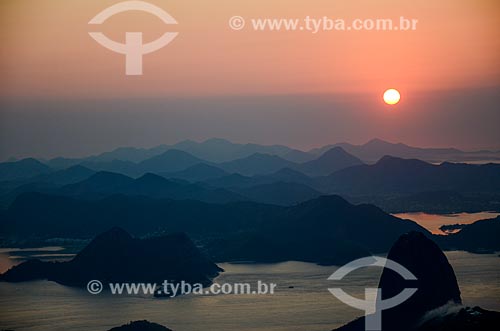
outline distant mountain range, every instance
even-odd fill
[[[227,140],[218,138],[213,138],[200,143],[195,141],[187,140],[174,145],[173,148],[185,151],[197,157],[216,163],[220,163],[245,158],[254,154],[268,154],[282,157],[294,151],[294,149],[281,145],[275,145],[243,144],[233,143]],[[297,160],[289,160],[294,162]]]
[[[108,162],[109,167],[97,167],[93,170],[80,165],[61,170],[53,170],[35,160],[13,162],[2,165],[6,168],[15,168],[18,162],[22,167],[33,166],[27,173],[35,176],[19,179],[20,172],[5,172],[17,174],[15,179],[0,181],[0,206],[6,207],[19,195],[25,192],[37,192],[89,198],[99,198],[115,194],[138,195],[179,200],[190,199],[218,203],[247,200],[273,204],[290,205],[311,199],[324,194],[341,194],[352,201],[374,203],[391,212],[436,210],[442,212],[485,210],[500,210],[500,164],[486,164],[482,165],[445,163],[435,165],[413,159],[403,159],[387,156],[372,165],[366,165],[336,146],[317,159],[301,164],[296,164],[276,156],[264,154],[255,154],[244,159],[218,164],[213,164],[181,151],[171,150],[137,164],[125,161]],[[328,173],[330,169],[339,169],[326,176],[308,176],[304,172],[320,174]],[[117,162],[121,164],[128,163],[127,169],[112,167]],[[130,173],[141,174],[135,179],[126,175]]]
[[[322,177],[310,177],[294,169],[286,168],[264,175],[245,176],[236,173],[232,174],[213,165],[198,163],[191,166],[187,166],[200,160],[188,156],[183,160],[193,160],[183,164],[189,168],[176,172],[164,173],[163,176],[147,173],[136,179],[117,173],[102,171],[96,173],[81,166],[77,166],[34,177],[33,182],[16,181],[0,183],[3,195],[0,201],[7,205],[23,192],[39,192],[92,199],[118,194],[145,196],[180,200],[189,199],[215,203],[224,203],[238,201],[252,201],[283,205],[293,205],[326,194],[338,194],[348,197],[351,201],[375,203],[392,212],[429,210],[438,212],[492,210],[498,210],[500,206],[500,164],[475,165],[446,163],[435,165],[418,160],[410,160],[391,157],[385,157],[373,165],[357,165],[339,170],[328,176]],[[77,180],[81,180],[71,184],[61,185]],[[186,152],[179,152],[181,156],[186,156]],[[168,150],[168,154],[178,152]],[[272,171],[280,167],[271,167]]]
[[[135,179],[119,174],[107,172],[98,172],[87,179],[77,183],[64,186],[59,189],[52,192],[57,194],[92,199],[100,198],[117,194],[121,194],[135,196],[145,196],[157,198],[180,200],[197,200],[206,202],[221,203],[236,201],[243,201],[248,199],[233,192],[218,188],[207,188],[199,184],[192,184],[188,182],[169,180],[163,177],[149,173]]]
[[[488,164],[480,165],[445,163],[438,165],[430,164],[420,160],[395,158],[390,156],[386,156],[373,165],[361,165],[340,170],[322,179],[321,187],[324,192],[352,195],[378,195],[405,194],[429,191],[438,191],[481,192],[498,192],[500,187],[500,164]]]
[[[295,150],[286,146],[280,145],[238,144],[223,139],[213,138],[202,142],[198,142],[187,140],[171,145],[160,145],[149,149],[145,148],[125,147],[118,148],[112,151],[89,157],[79,159],[57,158],[51,160],[46,163],[53,168],[66,167],[84,162],[93,162],[98,163],[119,160],[138,163],[163,153],[171,149],[184,151],[194,156],[212,163],[221,163],[244,158],[256,153],[283,156],[290,156],[284,159],[294,162],[303,162],[311,160],[315,157],[299,150]]]
[[[313,176],[317,176],[328,175],[342,169],[348,168],[353,166],[365,164],[361,160],[354,156],[348,153],[340,147],[334,147],[327,150],[323,153],[316,159],[306,162],[295,167],[294,168],[308,175]]]
[[[386,155],[374,163],[365,164],[362,160],[370,160],[384,153],[427,156],[461,154],[457,149],[422,149],[375,140],[361,146],[345,144],[333,145],[308,152],[288,149],[284,146],[264,146],[253,144],[236,144],[220,139],[211,139],[201,143],[185,141],[172,146],[163,145],[152,149],[122,148],[96,156],[82,159],[54,159],[45,164],[34,159],[26,159],[14,162],[0,163],[0,208],[5,208],[21,194],[27,192],[36,192],[93,199],[115,194],[136,195],[179,200],[190,199],[214,203],[224,203],[245,200],[271,204],[292,205],[326,194],[340,194],[351,201],[374,203],[391,212],[436,210],[440,212],[448,212],[478,210],[500,210],[500,164],[479,165],[447,162],[437,165],[417,159],[407,159]],[[301,163],[286,159],[293,154],[295,160],[301,159]],[[311,159],[306,158],[304,153],[310,155]],[[435,200],[429,201],[431,195]]]
[[[374,139],[363,145],[355,145],[344,143],[329,145],[305,152],[280,145],[236,144],[223,139],[214,138],[203,142],[183,141],[174,145],[162,145],[149,149],[125,147],[98,155],[79,159],[56,158],[43,163],[30,159],[14,162],[0,163],[0,180],[8,180],[33,177],[37,175],[49,172],[53,169],[64,169],[76,165],[81,165],[93,170],[117,172],[136,177],[148,172],[159,173],[178,172],[200,163],[211,165],[231,173],[236,172],[245,175],[251,175],[271,173],[285,167],[295,169],[311,176],[327,175],[344,168],[365,163],[374,163],[386,156],[417,159],[430,163],[491,160],[500,160],[500,151],[486,151],[466,152],[451,148],[418,148],[399,143],[395,144],[378,139]]]
[[[452,162],[459,162],[482,161],[487,160],[491,161],[495,160],[500,162],[500,151],[489,151],[485,150],[469,152],[464,151],[454,148],[424,148],[408,146],[402,143],[392,143],[379,139],[374,139],[362,145],[355,145],[347,143],[340,143],[331,145],[327,145],[316,149],[310,150],[309,153],[317,156],[334,147],[341,147],[347,152],[357,157],[367,163],[374,163],[384,156],[388,155],[401,158],[418,159],[433,163],[439,163],[447,161]]]
[[[254,153],[247,156],[229,161],[217,163],[202,159],[182,150],[169,149],[159,154],[139,162],[135,162],[124,159],[115,159],[111,160],[96,158],[83,159],[56,165],[50,161],[46,165],[34,159],[26,159],[16,162],[0,163],[0,168],[5,170],[0,180],[14,180],[32,178],[39,175],[73,167],[77,165],[96,171],[105,171],[119,173],[134,177],[140,176],[146,173],[159,173],[170,176],[180,173],[183,178],[187,176],[181,172],[195,166],[198,168],[190,170],[198,172],[218,169],[230,173],[237,173],[248,176],[269,174],[285,168],[295,169],[309,175],[314,176],[328,175],[340,169],[355,165],[364,164],[360,160],[344,151],[340,147],[336,147],[313,160],[302,163],[296,163],[274,154],[264,153]],[[55,168],[50,168],[51,163]]]
[[[453,148],[426,148],[414,147],[399,143],[391,143],[378,139],[374,139],[362,145],[355,145],[347,143],[330,144],[319,148],[315,148],[308,151],[303,151],[280,145],[238,144],[224,139],[215,138],[200,142],[187,140],[171,145],[161,145],[151,148],[123,147],[97,155],[78,159],[72,159],[59,157],[46,162],[47,165],[53,168],[66,168],[70,166],[86,162],[97,163],[108,163],[116,160],[139,163],[172,149],[186,152],[200,159],[213,163],[222,163],[244,158],[256,154],[266,154],[279,156],[285,160],[301,164],[315,159],[334,147],[340,147],[345,151],[366,163],[373,163],[386,155],[403,158],[414,158],[433,163],[437,163],[446,161],[455,162],[490,160],[496,160],[500,162],[500,151],[480,151],[468,152]]]
[[[200,163],[187,167],[186,169],[174,172],[159,172],[158,174],[166,178],[174,178],[179,179],[196,182],[201,181],[205,181],[226,176],[230,174],[229,173],[215,166],[210,165],[205,163]]]
[[[51,168],[37,160],[32,158],[27,158],[19,161],[9,162],[0,163],[0,180],[3,181],[16,179],[21,178],[28,178],[46,174],[51,172]]]
[[[218,138],[202,142],[184,141],[174,145],[162,145],[151,149],[125,148],[81,159],[58,158],[44,162],[30,158],[19,161],[0,163],[0,236],[3,245],[15,243],[12,247],[63,240],[82,242],[95,238],[72,261],[58,263],[33,260],[23,263],[0,276],[0,280],[19,281],[46,279],[73,286],[85,286],[90,279],[118,282],[134,281],[153,282],[165,280],[209,283],[221,270],[214,262],[249,262],[268,263],[294,260],[329,265],[339,265],[368,255],[389,253],[389,257],[404,264],[418,276],[422,289],[395,318],[399,324],[389,325],[390,330],[404,330],[407,322],[415,322],[429,309],[437,309],[450,300],[459,305],[461,299],[454,275],[444,255],[429,237],[443,249],[490,253],[500,250],[500,217],[457,226],[460,230],[447,236],[433,235],[415,222],[395,217],[387,212],[429,211],[439,213],[470,211],[500,210],[500,163],[479,164],[453,163],[448,161],[500,160],[500,152],[465,152],[455,149],[418,148],[375,139],[363,145],[335,144],[305,152],[280,145],[235,144]],[[479,308],[463,309],[458,317],[446,315],[455,322],[483,321],[483,316],[491,316]],[[384,270],[380,281],[385,295],[401,284]],[[364,327],[363,320],[359,319],[339,330],[356,330]],[[422,330],[435,330],[428,325]],[[439,327],[444,324],[431,319]]]
[[[292,168],[298,165],[294,163],[286,160],[278,156],[269,154],[256,153],[244,158],[222,163],[219,166],[227,172],[240,174],[244,175],[248,175],[267,174],[275,172],[283,168]]]

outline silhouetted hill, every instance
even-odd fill
[[[96,155],[80,158],[56,158],[48,161],[47,164],[55,168],[64,168],[82,163],[93,164],[95,168],[100,164],[105,164],[100,166],[98,170],[117,171],[108,167],[110,162],[117,160],[133,163],[139,163],[151,158],[158,156],[170,150],[183,151],[198,158],[212,162],[224,162],[246,157],[259,152],[271,154],[284,154],[292,150],[285,146],[267,146],[252,144],[236,144],[223,139],[214,138],[201,142],[197,142],[190,140],[185,140],[172,145],[161,145],[151,148],[122,147]],[[163,171],[177,171],[182,169],[172,170]]]
[[[53,193],[56,188],[53,185],[45,183],[30,183],[18,186],[19,185],[15,184],[11,187],[10,182],[0,182],[0,191],[1,189],[0,198],[0,209],[6,208],[20,195],[24,193],[31,192],[38,192],[42,193],[49,194]]]
[[[13,162],[8,162],[0,163],[0,181],[14,180],[17,179],[28,178],[47,173],[51,172],[51,168],[35,159],[31,158],[27,158],[22,160]]]
[[[56,171],[46,174],[39,175],[28,179],[29,182],[34,182],[49,183],[58,186],[66,185],[78,182],[83,180],[89,177],[95,173],[95,171],[80,165],[76,165],[71,167],[61,170]]]
[[[257,153],[276,155],[280,156],[288,153],[293,150],[287,146],[277,145],[262,145],[249,143],[247,144],[242,144],[234,143],[224,139],[217,138],[213,138],[202,142],[197,142],[189,140],[183,141],[174,145],[174,148],[185,151],[199,158],[216,163],[226,162],[248,157]]]
[[[443,236],[438,237],[438,241],[442,247],[449,249],[465,250],[475,252],[491,252],[500,251],[500,216],[493,219],[480,220],[468,225],[464,225],[459,232]]]
[[[173,331],[171,330],[158,324],[149,322],[145,320],[141,321],[135,321],[128,323],[130,324],[123,325],[119,327],[115,327],[107,331]]]
[[[302,173],[296,170],[288,168],[282,168],[276,172],[266,175],[259,175],[252,177],[254,181],[254,185],[263,184],[268,184],[278,182],[296,183],[300,184],[309,185],[313,185],[314,183],[313,179]]]
[[[101,158],[95,158],[91,157],[83,160],[80,164],[93,170],[98,171],[105,171],[118,173],[134,177],[140,176],[148,172],[155,173],[176,172],[184,170],[189,167],[202,163],[209,163],[206,161],[198,158],[186,152],[174,149],[169,149],[164,152],[146,159],[138,163],[116,159],[109,161],[102,161]]]
[[[351,155],[344,150],[340,147],[335,147],[328,150],[318,158],[302,164],[296,169],[298,169],[306,174],[313,176],[323,176],[331,174],[339,170],[358,165],[362,165],[363,163],[361,160]]]
[[[105,162],[85,161],[79,164],[97,172],[111,172],[118,173],[134,177],[142,175],[144,173],[141,168],[139,168],[137,164],[129,161],[113,160],[114,161]]]
[[[118,173],[103,171],[101,171],[96,173],[87,179],[77,183],[66,185],[59,191],[64,194],[77,195],[89,195],[93,194],[101,196],[103,194],[111,194],[119,192],[134,182],[134,179]]]
[[[368,205],[353,206],[338,196],[324,196],[295,206],[284,209],[272,218],[264,222],[255,230],[245,234],[238,233],[233,235],[226,236],[219,241],[212,242],[206,246],[214,256],[219,256],[221,261],[236,260],[271,262],[291,260],[307,261],[323,264],[338,264],[366,255],[370,252],[382,252],[387,251],[391,243],[403,233],[413,230],[428,232],[415,223],[399,219],[383,212],[376,207]]]
[[[200,163],[187,168],[181,171],[176,172],[172,172],[158,173],[162,176],[168,178],[176,178],[185,180],[193,182],[202,181],[218,178],[229,175],[230,174],[221,169],[211,165]]]
[[[318,155],[333,147],[341,147],[351,154],[369,163],[375,162],[385,155],[389,155],[402,158],[419,158],[426,159],[427,156],[435,157],[441,155],[448,155],[452,153],[457,153],[462,152],[456,149],[448,148],[441,149],[439,148],[421,148],[409,146],[402,143],[391,143],[377,138],[375,138],[362,145],[355,145],[348,143],[339,143],[325,146],[311,150],[310,153]],[[429,161],[436,161],[433,159]]]
[[[187,153],[208,163],[219,163],[233,161],[239,159],[246,158],[254,154],[264,154],[280,156],[284,159],[293,162],[301,163],[309,161],[316,157],[312,154],[280,145],[239,144],[231,142],[227,140],[218,138],[213,138],[202,142],[198,142],[190,140],[185,140],[172,145],[161,145],[151,148],[122,147],[96,155],[80,158],[55,158],[46,162],[50,166],[59,169],[65,168],[80,164],[85,165],[94,170],[99,171],[105,171],[120,172],[127,175],[136,176],[141,174],[134,168],[133,164],[142,162],[160,155],[170,150],[182,151]],[[144,172],[156,172],[156,169],[146,168]],[[166,169],[162,172],[170,172],[184,170],[180,169],[173,170]]]
[[[138,164],[138,168],[144,173],[147,172],[157,173],[164,172],[173,172],[180,171],[192,166],[196,165],[200,163],[207,163],[206,161],[198,158],[190,154],[183,151],[171,149],[161,154],[153,157],[143,161]]]
[[[99,163],[108,164],[116,160],[120,161],[124,161],[128,163],[135,163],[143,161],[147,159],[165,152],[173,147],[166,145],[160,145],[152,148],[121,147],[115,149],[111,151],[86,157],[78,158],[66,158],[60,157],[49,160],[47,164],[53,168],[62,169],[79,164],[83,164],[87,163],[92,164],[101,164]]]
[[[251,202],[237,202],[225,204],[212,204],[191,200],[154,199],[143,196],[112,195],[103,199],[93,200],[84,200],[61,196],[56,196],[37,193],[26,193],[21,195],[12,203],[4,214],[5,218],[0,221],[0,233],[26,237],[36,237],[90,238],[116,225],[126,228],[136,235],[144,235],[164,229],[174,232],[185,232],[196,235],[210,235],[216,233],[224,233],[254,228],[265,219],[274,217],[283,207],[259,204]]]
[[[344,262],[350,258],[363,256],[370,252],[386,252],[393,241],[402,234],[412,230],[428,232],[412,221],[403,220],[387,214],[378,208],[370,205],[353,205],[336,196],[321,197],[289,208],[249,202],[240,202],[221,205],[190,201],[159,200],[139,197],[113,196],[103,200],[87,201],[37,194],[22,194],[10,207],[0,221],[0,233],[5,237],[57,237],[86,238],[114,225],[125,227],[138,236],[164,229],[177,232],[185,232],[202,243],[216,261],[250,260],[259,261],[274,261],[297,260],[328,264]]]
[[[427,191],[489,192],[497,192],[500,185],[500,164],[490,164],[480,165],[445,163],[434,165],[419,160],[394,158],[386,155],[374,165],[366,165],[356,166],[338,171],[331,175],[319,180],[319,185],[328,192],[350,195],[404,194],[408,194]]]
[[[141,162],[147,159],[158,155],[170,149],[170,146],[166,145],[161,145],[151,148],[122,147],[113,150],[109,152],[105,152],[98,155],[85,158],[86,161],[101,162],[109,162],[115,160],[128,161],[136,163]]]
[[[391,309],[382,310],[382,330],[391,331],[407,330],[412,331],[449,330],[494,330],[500,320],[500,313],[486,311],[477,307],[471,308],[461,306],[460,290],[453,269],[446,258],[437,245],[421,233],[411,232],[400,237],[393,246],[388,255],[388,259],[395,261],[403,266],[416,276],[417,281],[407,281],[390,269],[384,268],[381,277],[379,285],[383,301],[392,298],[406,288],[413,287],[419,289],[408,300]],[[365,318],[363,317],[335,330],[340,331],[357,331],[365,330]]]
[[[315,159],[317,156],[313,154],[306,152],[298,150],[292,150],[287,153],[280,156],[284,159],[295,163],[304,163]]]
[[[84,161],[83,159],[71,158],[60,157],[56,157],[45,162],[50,168],[59,170],[64,169],[80,164]]]
[[[297,226],[299,233],[305,228],[329,232],[346,240],[350,240],[361,243],[372,251],[385,251],[389,249],[392,243],[403,233],[413,230],[418,230],[428,234],[426,230],[414,222],[400,219],[388,214],[384,212],[376,206],[364,204],[360,205],[352,205],[342,198],[338,196],[322,196],[322,197],[304,202],[287,210],[287,216],[296,221],[294,223],[284,219],[282,226],[286,223]]]
[[[235,191],[243,196],[248,197],[250,200],[258,202],[280,205],[293,205],[308,200],[316,198],[323,194],[305,185],[296,183],[284,182],[272,182],[274,183],[258,185],[242,189],[236,189]]]
[[[219,164],[219,167],[228,172],[251,176],[251,175],[268,174],[275,172],[283,168],[292,168],[297,165],[278,156],[269,154],[255,153],[248,157],[232,161]]]
[[[230,173],[237,173],[249,176],[271,174],[285,168],[293,169],[300,172],[313,176],[318,176],[330,174],[338,170],[346,168],[351,166],[363,164],[360,160],[347,153],[340,148],[333,148],[322,155],[317,159],[300,164],[295,163],[275,155],[257,153],[245,158],[219,164],[219,167]]]
[[[362,145],[354,145],[347,143],[334,144],[311,150],[309,153],[316,155],[320,155],[332,147],[341,147],[347,152],[357,157],[367,163],[373,163],[386,155],[390,155],[396,157],[411,159],[420,159],[425,161],[434,163],[447,161],[460,162],[480,160],[500,160],[500,153],[492,151],[484,151],[466,152],[453,148],[422,148],[409,146],[401,143],[392,143],[379,139],[373,139]]]
[[[22,263],[10,269],[1,276],[0,280],[14,282],[42,279],[47,279],[65,285],[83,287],[91,280],[100,280],[106,288],[106,283],[127,282],[162,283],[165,279],[174,282],[185,281],[189,283],[196,283],[209,284],[212,278],[218,275],[222,270],[204,256],[185,234],[175,234],[144,239],[138,239],[131,237],[125,230],[118,228],[113,228],[95,238],[79,253],[69,262],[42,262],[35,260]]]
[[[253,186],[258,184],[253,177],[245,176],[235,173],[230,175],[229,175],[218,178],[210,179],[203,182],[214,187],[226,188],[229,189],[247,187]]]
[[[371,196],[349,197],[348,200],[354,203],[370,203],[378,206],[387,212],[392,213],[415,212],[422,212],[438,214],[448,214],[465,212],[472,213],[486,211],[500,211],[500,193],[466,193],[461,193],[454,191],[427,191],[401,196],[400,195],[392,196],[380,195],[382,196]]]
[[[95,172],[82,166],[77,165],[66,169],[55,171],[29,178],[4,182],[0,182],[0,206],[7,206],[14,201],[16,197],[23,193],[30,192],[39,192],[51,194],[56,193],[61,186],[82,181],[92,176]]]
[[[60,194],[74,196],[82,196],[86,198],[94,199],[116,194],[135,195],[142,195],[157,198],[166,198],[178,200],[190,199],[216,203],[224,203],[232,201],[240,201],[248,199],[233,192],[222,189],[212,189],[196,184],[184,183],[179,181],[169,180],[160,176],[148,173],[137,179],[135,179],[119,174],[107,172],[100,172],[95,174],[86,180],[78,183],[66,186],[55,192]]]
[[[410,287],[415,287],[419,290],[406,301],[394,308],[384,311],[382,317],[390,325],[396,326],[411,321],[416,321],[427,312],[449,303],[461,304],[460,290],[452,267],[445,256],[436,243],[419,232],[413,232],[402,236],[395,242],[389,253],[387,258],[404,266],[417,277],[417,281]],[[389,269],[384,269],[380,279],[379,287],[382,291],[382,300],[386,300],[400,293],[404,288],[408,287],[408,282],[395,272]]]
[[[205,181],[210,186],[232,189],[251,188],[249,187],[274,183],[279,182],[295,183],[313,186],[315,183],[313,179],[296,170],[293,170],[289,168],[283,168],[271,174],[249,176],[245,176],[238,174],[227,175],[219,178],[210,179]]]
[[[368,163],[373,163],[386,155],[404,158],[413,158],[435,163],[445,161],[461,162],[465,161],[500,160],[500,151],[482,151],[466,152],[451,148],[418,148],[399,143],[395,144],[378,139],[374,139],[363,145],[354,145],[346,143],[332,144],[305,152],[281,145],[238,144],[223,139],[215,138],[201,142],[187,140],[171,145],[161,145],[151,148],[121,147],[111,151],[83,158],[55,158],[45,163],[52,168],[62,169],[80,164],[88,167],[96,171],[106,171],[119,172],[132,176],[138,176],[146,172],[156,172],[156,170],[148,169],[141,173],[134,167],[134,163],[139,163],[162,154],[169,150],[183,151],[208,162],[217,163],[227,162],[248,157],[256,153],[274,155],[295,163],[303,163],[313,160],[333,148],[340,147],[350,154]],[[179,171],[184,169],[171,170],[166,168],[165,172]]]
[[[439,230],[445,234],[449,234],[457,232],[463,229],[466,225],[467,224],[461,224],[457,223],[455,224],[443,225],[439,227]]]

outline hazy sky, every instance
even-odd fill
[[[500,149],[500,3],[495,0],[290,0],[216,1],[196,0],[150,0],[171,14],[180,24],[167,26],[149,14],[138,12],[120,13],[96,28],[86,23],[101,10],[120,1],[96,0],[3,0],[0,4],[0,160],[12,156],[72,156],[96,153],[122,145],[149,146],[186,139],[227,138],[240,142],[279,143],[305,148],[341,141],[361,143],[375,137],[417,145]],[[326,31],[313,34],[307,31],[283,32],[256,32],[248,28],[250,18],[302,18],[306,16],[353,19],[406,17],[419,19],[417,31]],[[87,33],[91,31],[102,31],[111,39],[123,42],[126,31],[142,31],[146,41],[154,40],[166,31],[176,31],[180,34],[171,44],[157,52],[144,56],[144,76],[124,76],[125,57],[100,47]],[[399,88],[404,98],[395,108],[384,105],[381,100],[382,91],[391,87]],[[233,32],[228,26],[228,19],[237,14],[247,19],[247,29]]]

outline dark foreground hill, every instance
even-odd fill
[[[54,238],[89,238],[116,224],[139,236],[158,231],[187,232],[189,236],[202,243],[216,261],[250,260],[257,261],[274,261],[297,260],[329,264],[338,263],[373,252],[386,252],[392,243],[402,234],[414,230],[428,232],[414,222],[394,217],[371,205],[353,205],[338,196],[323,196],[292,207],[286,207],[248,202],[240,202],[224,204],[210,204],[197,201],[183,201],[161,200],[130,196],[114,196],[95,201],[84,201],[65,197],[36,194],[24,194],[15,201],[1,218],[1,234],[8,238],[27,238],[31,237]]]
[[[480,220],[470,224],[461,226],[461,230],[456,233],[450,234],[446,236],[440,236],[436,238],[441,247],[452,250],[465,250],[475,252],[493,252],[500,251],[500,216],[495,217],[494,219]]]
[[[42,262],[38,260],[30,260],[12,268],[0,276],[0,280],[12,282],[28,281],[39,279],[47,279],[65,285],[83,287],[91,280],[98,280],[105,284],[112,282],[135,282],[160,283],[166,280],[174,282],[181,282],[209,284],[211,280],[223,270],[206,258],[185,234],[176,234],[145,239],[134,238],[120,228],[113,228],[97,237],[69,262]]]
[[[414,222],[399,219],[385,213],[377,207],[370,205],[353,205],[338,196],[323,196],[295,206],[283,209],[281,213],[260,225],[257,229],[244,233],[228,234],[219,241],[210,243],[209,247],[213,253],[224,261],[233,260],[244,260],[270,262],[292,260],[296,260],[326,264],[338,264],[377,252],[387,252],[391,245],[401,234],[414,230],[429,233]]]
[[[500,322],[500,313],[487,311],[477,307],[472,308],[462,306],[459,287],[453,270],[446,257],[435,243],[421,233],[411,232],[400,237],[393,246],[388,255],[388,259],[395,261],[403,266],[416,276],[416,281],[406,281],[399,275],[390,269],[384,268],[379,284],[382,299],[386,300],[395,296],[408,287],[418,288],[417,292],[406,301],[390,309],[382,310],[382,330],[387,331],[405,330],[412,331],[438,331],[459,330],[494,331]],[[336,330],[339,331],[357,331],[365,330],[365,318],[362,317]]]
[[[122,326],[113,328],[107,331],[173,331],[165,327],[155,323],[152,323],[144,320],[142,321],[134,321]]]

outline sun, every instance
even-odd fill
[[[393,105],[397,104],[400,100],[401,97],[399,91],[395,89],[389,89],[385,91],[383,97],[384,102],[389,105]]]

